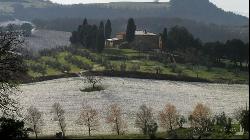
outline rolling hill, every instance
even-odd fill
[[[185,26],[194,36],[200,38],[203,42],[212,41],[225,41],[230,39],[237,38],[244,40],[245,42],[249,42],[249,18],[235,14],[231,12],[226,12],[216,6],[208,0],[172,0],[169,2],[117,2],[109,3],[87,4],[61,5],[53,3],[48,0],[0,0],[0,21],[2,21],[18,19],[26,21],[35,21],[35,23],[39,28],[52,30],[65,31],[70,32],[76,29],[85,17],[95,24],[99,24],[100,20],[112,19],[113,33],[125,30],[128,17],[134,17],[139,29],[146,29],[152,32],[158,33],[161,32],[164,27],[172,27],[176,25]]]
[[[121,18],[127,18],[131,17],[138,18],[157,18],[172,18],[172,17],[184,19],[189,19],[205,23],[212,23],[222,25],[248,25],[249,22],[247,18],[243,16],[237,15],[231,12],[226,12],[209,2],[209,0],[172,0],[169,2],[164,3],[152,2],[132,2],[117,2],[111,3],[89,4],[63,5],[55,4],[49,1],[45,0],[13,0],[9,1],[5,0],[0,0],[0,18],[6,16],[10,18],[16,18],[24,20],[31,20],[35,18],[46,19],[51,19],[63,17],[84,17],[96,19],[104,19],[108,18],[112,19]]]

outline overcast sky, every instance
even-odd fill
[[[218,7],[222,8],[227,11],[230,11],[244,15],[248,17],[249,17],[249,0],[209,0],[212,2],[218,6]],[[57,3],[65,4],[82,3],[104,3],[109,2],[126,1],[132,1],[145,2],[145,1],[149,2],[154,0],[50,0]],[[162,2],[166,2],[170,0],[168,0],[159,0]]]

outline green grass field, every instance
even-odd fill
[[[178,75],[183,75],[191,77],[197,77],[201,78],[206,79],[213,82],[228,83],[245,83],[245,84],[249,83],[249,73],[240,71],[236,73],[230,70],[223,68],[214,67],[208,68],[204,66],[199,66],[199,68],[195,70],[192,69],[192,66],[185,64],[175,64],[175,68],[173,68],[172,64],[151,60],[148,58],[152,53],[142,53],[135,50],[129,49],[117,49],[111,48],[109,49],[105,49],[102,54],[99,54],[94,52],[90,52],[91,56],[97,58],[104,58],[112,64],[117,71],[121,70],[121,64],[126,64],[126,71],[133,71],[133,66],[138,65],[137,71],[142,72],[152,73],[156,73],[156,68],[160,68],[161,74]],[[49,61],[57,61],[62,65],[70,67],[70,73],[77,73],[81,71],[80,67],[71,63],[65,60],[65,56],[71,55],[86,64],[93,66],[93,70],[98,71],[105,70],[105,67],[101,64],[97,62],[92,61],[85,56],[75,55],[65,51],[66,52],[60,52],[53,56],[47,57],[49,56],[44,56],[40,57],[37,61],[27,60],[27,64],[32,64],[36,63],[41,65],[45,65],[46,69],[46,76],[53,75],[58,75],[62,73],[58,70],[44,64],[44,62]],[[29,74],[34,77],[42,76],[41,74],[33,72],[32,70],[29,70]],[[79,49],[79,51],[88,51],[85,49]]]

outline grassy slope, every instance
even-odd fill
[[[161,68],[162,70],[162,74],[178,75],[178,73],[173,71],[169,64],[164,64],[157,61],[154,61],[145,59],[145,56],[150,55],[146,53],[140,53],[134,50],[128,49],[105,49],[101,56],[103,56],[108,59],[112,56],[122,56],[127,58],[127,60],[126,61],[116,60],[109,60],[111,63],[115,65],[115,70],[120,70],[120,65],[125,62],[127,67],[127,70],[131,70],[131,67],[135,64],[141,65],[140,66],[140,71],[142,72],[155,73],[155,68],[156,66]],[[198,71],[199,78],[203,78],[211,81],[218,82],[222,82],[237,81],[243,83],[248,83],[249,79],[249,73],[247,72],[238,72],[240,73],[236,74],[233,72],[226,69],[213,67],[208,70],[206,67],[201,66]],[[54,56],[56,60],[60,62],[61,64],[69,66],[71,69],[70,73],[77,73],[81,71],[79,67],[68,62],[64,59],[64,58],[71,53],[67,52],[61,52]],[[182,64],[176,64],[177,68],[181,70],[183,75],[189,76],[192,77],[196,77],[197,73],[190,68],[190,66]],[[76,55],[72,55],[75,57],[85,63],[90,64],[94,66],[94,70],[104,70],[104,67],[99,64],[95,63],[83,56]],[[57,70],[49,67],[47,67],[47,74],[45,75],[55,75],[60,74],[62,73]],[[54,59],[51,57],[41,57],[37,62],[41,64],[43,62],[49,59]],[[34,77],[40,76],[40,74],[37,74],[29,70],[29,74]],[[100,54],[99,54],[92,52],[91,54],[97,57],[100,57]],[[34,61],[28,60],[28,63],[37,63]]]

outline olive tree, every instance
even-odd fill
[[[100,85],[103,79],[101,76],[95,76],[93,72],[91,71],[86,71],[88,72],[83,72],[79,75],[82,77],[83,77],[84,84],[85,83],[90,84],[92,89],[93,90],[98,88],[102,89],[103,88],[99,86],[99,87],[97,86],[99,83]]]

